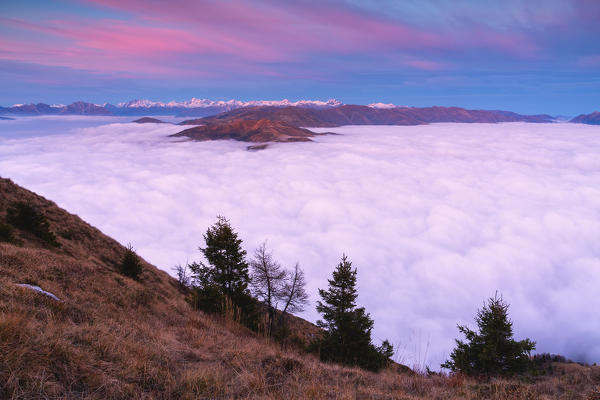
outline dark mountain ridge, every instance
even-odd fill
[[[37,115],[94,115],[109,116],[114,115],[112,112],[101,106],[95,104],[78,101],[67,106],[63,105],[49,105],[44,103],[15,105],[11,107],[0,107],[0,114],[9,115],[36,116]]]
[[[184,121],[179,124],[184,125],[190,125],[227,123],[236,120],[253,120],[268,119],[274,121],[281,121],[297,127],[330,127],[346,125],[417,125],[440,122],[484,123],[513,122],[532,122],[536,123],[553,122],[553,118],[548,115],[523,115],[507,111],[469,110],[457,107],[435,107],[417,108],[407,107],[385,108],[376,108],[358,105],[343,105],[337,107],[322,109],[309,109],[293,107],[251,107],[234,110],[218,114],[214,116]]]
[[[321,105],[308,102],[297,105],[289,105],[290,103],[244,106],[242,102],[228,103],[214,105],[190,106],[151,103],[146,105],[143,101],[134,101],[117,105],[108,104],[100,105],[80,101],[67,105],[49,105],[44,103],[15,105],[11,107],[0,107],[0,115],[18,115],[28,116],[43,115],[73,115],[140,116],[173,115],[178,116],[201,117],[199,122],[196,118],[182,124],[206,124],[228,120],[240,119],[253,120],[267,119],[286,122],[294,126],[328,127],[344,125],[417,125],[425,123],[440,122],[551,122],[555,119],[548,115],[523,115],[507,111],[489,110],[469,110],[457,107],[428,107],[422,108],[406,107],[379,108],[374,106],[354,105],[343,105],[333,102]]]
[[[157,123],[162,124],[167,123],[163,121],[155,118],[149,117],[143,117],[133,121],[131,122],[140,124],[151,123]]]
[[[199,126],[187,129],[171,136],[176,137],[184,136],[199,141],[232,139],[238,141],[251,142],[288,142],[311,141],[310,137],[316,134],[306,129],[296,127],[281,121],[263,120],[242,120],[240,119],[226,123]]]
[[[570,120],[570,122],[574,123],[578,123],[594,125],[600,125],[600,112],[596,111],[589,114],[582,114]]]

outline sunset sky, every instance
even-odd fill
[[[247,1],[39,0],[2,0],[0,23],[0,106],[31,102],[68,103],[78,100],[115,103],[137,98],[167,101],[194,97],[216,99],[338,99],[346,103],[384,102],[410,106],[453,105],[471,108],[504,109],[520,112],[572,115],[600,110],[600,2],[593,0],[545,1],[396,1],[388,0],[356,1]]]

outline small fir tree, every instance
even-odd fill
[[[129,243],[119,265],[119,269],[122,274],[131,278],[138,280],[141,274],[143,269],[141,261],[139,257],[136,253],[131,244]]]
[[[318,321],[317,325],[326,331],[320,345],[320,358],[324,361],[331,361],[344,364],[353,365],[372,370],[377,370],[387,365],[389,358],[393,353],[393,349],[387,340],[379,349],[371,343],[371,332],[373,328],[373,321],[363,307],[356,307],[357,290],[356,286],[357,276],[357,270],[352,268],[352,264],[344,254],[333,275],[333,279],[328,280],[329,286],[328,290],[319,289],[319,293],[323,301],[317,301],[317,311],[323,315],[323,321]]]
[[[246,260],[246,251],[242,249],[242,242],[225,217],[218,216],[216,223],[209,227],[204,237],[206,247],[198,247],[208,263],[193,263],[189,265],[195,286],[191,297],[193,306],[206,312],[226,314],[232,313],[240,316],[240,321],[252,329],[259,329],[257,301],[251,297],[248,288],[250,281],[248,264]]]
[[[18,201],[11,204],[7,211],[7,221],[15,227],[29,232],[48,244],[56,247],[60,246],[54,233],[50,231],[50,225],[45,215],[38,208],[27,202]]]
[[[248,285],[250,281],[248,264],[245,259],[246,255],[246,251],[241,248],[242,241],[235,232],[226,218],[222,216],[218,216],[215,224],[209,228],[204,236],[206,247],[199,249],[207,260],[209,265],[199,264],[207,271],[203,272],[208,275],[213,284],[219,287],[221,292],[234,300],[238,297],[247,294]]]
[[[450,355],[451,360],[447,361],[441,366],[455,372],[460,372],[469,375],[500,375],[507,376],[525,372],[533,365],[530,356],[531,351],[535,349],[535,343],[529,339],[518,341],[513,340],[512,322],[508,317],[508,305],[497,294],[489,299],[482,309],[478,311],[475,319],[480,332],[475,332],[466,326],[458,325],[458,329],[466,337],[466,342],[456,339],[457,346]]]

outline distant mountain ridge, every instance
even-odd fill
[[[266,119],[279,120],[297,126],[335,126],[353,124],[363,125],[367,124],[386,125],[415,125],[434,122],[553,122],[554,118],[548,115],[523,115],[507,111],[487,110],[469,110],[457,107],[425,107],[421,108],[382,103],[374,103],[367,105],[347,105],[336,99],[324,100],[257,100],[249,101],[229,100],[225,101],[193,98],[187,101],[158,102],[145,99],[138,99],[116,104],[94,104],[80,101],[67,105],[49,105],[44,103],[32,104],[17,104],[10,107],[0,107],[0,115],[14,116],[57,115],[136,116],[145,116],[170,115],[180,117],[213,117],[212,121],[232,117],[255,120]],[[200,123],[209,123],[208,119]]]
[[[207,125],[228,123],[239,120],[268,120],[284,122],[297,127],[332,127],[346,125],[417,125],[440,122],[485,123],[510,122],[532,122],[536,123],[553,122],[553,117],[546,115],[523,115],[507,111],[469,110],[457,107],[427,107],[423,108],[403,107],[378,107],[355,105],[342,105],[337,107],[318,109],[310,109],[295,107],[250,107],[238,109],[208,117],[183,121],[180,125]]]
[[[582,114],[570,120],[570,122],[575,123],[579,123],[593,125],[600,125],[600,112],[597,111],[589,114]]]
[[[301,100],[294,102],[287,100],[270,100],[242,101],[236,100],[220,101],[192,98],[191,100],[180,102],[173,101],[169,102],[157,102],[149,100],[133,100],[115,105],[107,103],[101,105],[79,101],[67,106],[62,104],[56,105],[49,105],[44,103],[32,104],[17,104],[10,107],[0,107],[0,114],[5,115],[90,115],[136,116],[169,115],[184,117],[201,117],[213,115],[223,112],[245,107],[260,106],[287,107],[313,108],[318,109],[335,107],[343,104],[339,100],[331,99],[326,101],[316,100]]]
[[[78,101],[67,106],[65,105],[49,105],[44,103],[32,104],[20,104],[9,107],[0,107],[0,114],[7,115],[60,115],[99,115],[108,116],[115,115],[104,107],[100,105]]]

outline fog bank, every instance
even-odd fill
[[[439,124],[409,127],[349,127],[321,129],[343,135],[318,137],[315,143],[279,143],[261,152],[244,151],[246,144],[235,142],[185,142],[165,137],[182,129],[171,125],[118,123],[70,130],[58,135],[22,138],[7,134],[5,122],[0,123],[0,174],[58,203],[122,243],[131,242],[144,258],[167,271],[175,264],[199,259],[203,233],[219,213],[228,217],[241,236],[249,253],[266,238],[277,259],[290,266],[297,260],[306,272],[312,303],[304,316],[313,321],[319,318],[314,308],[318,288],[323,288],[344,252],[358,269],[359,299],[375,320],[374,336],[399,345],[399,360],[411,365],[428,363],[435,368],[449,353],[458,334],[456,323],[474,326],[473,315],[497,289],[510,304],[516,339],[528,337],[538,342],[538,352],[553,352],[592,362],[600,362],[600,127],[565,124]],[[57,121],[40,120],[39,130],[56,129]]]

